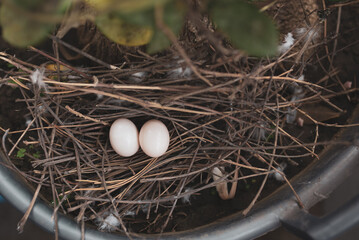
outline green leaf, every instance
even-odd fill
[[[162,4],[170,0],[86,0],[87,3],[94,8],[102,13],[117,11],[116,12],[128,13],[137,12],[151,8],[158,4]]]
[[[234,46],[245,51],[250,55],[257,56],[264,56],[276,54],[278,43],[278,37],[275,25],[271,20],[271,19],[262,13],[253,5],[239,0],[223,0],[219,1],[215,0],[211,0],[208,6],[210,15],[215,24],[223,33],[229,37]]]
[[[2,28],[2,35],[5,40],[11,44],[16,47],[26,47],[30,45],[37,44],[47,36],[51,30],[53,26],[48,24],[38,22],[27,19],[25,16],[21,16],[10,8],[5,4],[1,6],[0,13],[0,20]]]
[[[32,1],[26,0],[7,0],[6,3],[13,6],[14,7],[16,7],[31,11],[32,12],[34,11],[38,13],[64,13],[68,8],[71,4],[72,0],[30,0]]]
[[[35,10],[41,6],[44,2],[44,0],[30,0],[32,1],[24,0],[7,0],[10,2],[24,9],[33,10]]]
[[[0,8],[0,21],[2,29],[2,37],[11,44],[16,47],[25,47],[36,44],[45,39],[50,32],[54,29],[56,24],[60,22],[65,11],[71,4],[71,0],[52,1],[36,0],[38,1],[15,0],[9,0],[9,2],[4,2]]]
[[[184,15],[185,11],[184,6],[180,3],[182,2],[175,1],[177,2],[171,2],[169,3],[164,7],[163,18],[164,23],[168,26],[175,35],[179,34],[183,26],[184,22]],[[163,50],[170,46],[171,42],[170,41],[166,36],[160,29],[156,28],[155,31],[154,35],[151,41],[148,45],[147,48],[147,52],[150,54]]]
[[[96,25],[105,36],[116,43],[127,46],[138,46],[146,44],[151,40],[153,33],[152,27],[148,26],[143,26],[135,24],[130,23],[123,19],[119,14],[112,13],[100,14],[96,19]]]
[[[65,196],[66,198],[66,196],[61,195],[57,198],[56,199],[55,201],[51,201],[51,206],[57,206],[58,206],[58,205],[62,200]],[[56,205],[55,204],[56,202]]]
[[[16,68],[16,66],[10,63],[9,62],[6,66],[11,69],[12,68]]]
[[[26,150],[25,148],[21,148],[17,151],[17,155],[15,155],[19,158],[23,158],[25,156]]]
[[[39,159],[40,157],[40,153],[38,150],[37,152],[32,154],[34,158]]]
[[[152,7],[151,9],[147,9],[140,11],[128,13],[118,12],[113,13],[113,15],[115,15],[120,18],[124,21],[129,24],[132,24],[140,26],[146,26],[155,27],[154,13],[154,9]]]

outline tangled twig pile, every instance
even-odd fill
[[[216,186],[222,198],[234,197],[235,188],[228,195],[226,182],[234,182],[257,176],[266,176],[274,172],[286,179],[279,165],[285,161],[293,163],[297,157],[315,155],[316,136],[308,145],[285,130],[288,119],[298,104],[326,99],[338,95],[318,84],[291,77],[288,73],[277,76],[267,74],[274,71],[270,61],[255,70],[236,74],[221,72],[210,68],[198,70],[213,86],[209,87],[200,79],[194,78],[189,68],[183,67],[177,58],[170,56],[154,59],[146,58],[140,64],[132,63],[130,68],[110,70],[100,68],[88,69],[66,68],[59,72],[46,70],[45,74],[38,70],[34,72],[12,57],[2,54],[3,58],[28,73],[10,77],[20,88],[29,110],[31,122],[18,140],[41,148],[41,157],[37,159],[30,155],[33,168],[28,174],[28,179],[51,187],[55,209],[62,209],[65,213],[77,212],[77,220],[96,219],[106,216],[120,219],[124,216],[135,215],[140,211],[146,213],[148,220],[160,208],[167,209],[159,221],[167,223],[179,199],[187,199],[194,193]],[[151,158],[140,152],[129,158],[120,157],[111,148],[108,138],[109,125],[119,117],[129,118],[139,126],[149,119],[159,119],[166,123],[170,131],[171,140],[169,150],[160,158]],[[246,69],[256,69],[248,61]],[[299,89],[302,97],[294,99]]]

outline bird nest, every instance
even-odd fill
[[[334,126],[323,121],[340,115],[344,110],[330,100],[351,92],[349,84],[330,80],[339,73],[332,65],[320,76],[317,70],[304,76],[304,65],[293,63],[293,56],[305,52],[302,48],[296,52],[284,51],[279,57],[263,59],[249,58],[242,55],[222,57],[210,45],[201,41],[191,48],[202,52],[189,58],[172,50],[155,57],[149,56],[140,50],[126,55],[118,65],[109,65],[98,59],[90,58],[96,62],[96,67],[78,67],[70,65],[35,48],[30,49],[41,56],[44,64],[34,65],[1,52],[1,59],[22,71],[9,71],[1,82],[20,88],[22,98],[17,100],[24,103],[28,111],[26,125],[22,131],[4,131],[10,145],[3,144],[7,154],[15,158],[19,150],[26,149],[25,154],[31,166],[25,170],[15,164],[30,183],[34,183],[44,197],[54,208],[54,213],[61,212],[71,215],[79,222],[92,222],[97,224],[100,230],[151,233],[180,230],[174,217],[187,219],[191,205],[206,204],[204,195],[215,201],[235,200],[246,215],[264,190],[266,183],[274,182],[274,187],[283,183],[290,185],[289,178],[300,168],[318,157],[318,148],[327,142],[318,142],[321,127]],[[170,136],[170,144],[167,152],[160,157],[152,158],[140,151],[130,157],[121,157],[111,147],[108,136],[111,123],[120,118],[131,119],[139,129],[149,119],[158,119],[167,126]],[[334,114],[326,119],[318,119],[307,106],[326,106],[326,111]],[[320,57],[315,60],[306,61],[305,66],[317,65],[327,57]],[[251,184],[255,186],[248,194]]]

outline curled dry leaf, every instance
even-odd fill
[[[216,188],[217,191],[221,199],[226,200],[228,200],[234,198],[236,192],[237,182],[238,181],[233,182],[230,192],[228,192],[228,188],[227,183],[228,182],[225,181],[217,183]],[[222,167],[214,167],[212,171],[212,177],[215,182],[220,180],[220,179],[224,177],[224,168]],[[236,170],[234,176],[235,180],[238,176],[238,170]]]

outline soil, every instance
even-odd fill
[[[0,89],[0,103],[1,101],[0,108],[0,126],[5,129],[19,129],[23,128],[25,122],[24,117],[24,116],[27,112],[26,107],[24,104],[18,103],[15,102],[16,99],[21,97],[21,94],[19,90],[20,89],[8,87],[3,87],[1,88]]]
[[[221,200],[214,188],[205,189],[198,194],[191,195],[190,203],[180,202],[173,213],[172,221],[169,222],[166,231],[180,231],[203,225],[246,208],[255,196],[263,180],[263,175],[255,178],[251,178],[246,181],[240,181],[237,188],[237,193],[234,199],[228,200]],[[335,36],[336,17],[338,13],[336,7],[328,17],[328,36],[333,37],[338,37],[337,49],[333,64],[340,70],[339,78],[342,83],[349,81],[353,82],[352,88],[357,88],[359,76],[358,70],[359,60],[359,45],[357,41],[359,34],[358,28],[359,24],[359,6],[353,7],[343,7],[341,22],[342,22],[339,35]],[[0,86],[0,127],[3,129],[20,130],[25,128],[25,117],[28,113],[26,106],[23,102],[17,100],[23,98],[19,89],[7,86]],[[146,215],[140,212],[135,219],[131,216],[124,218],[130,226],[130,230],[134,232],[145,232],[149,233],[162,231],[159,228],[162,224],[151,224],[152,221],[156,220],[163,223],[166,219],[165,214],[169,210],[169,206],[161,206],[157,214],[152,214],[150,219],[146,220]],[[354,93],[332,99],[334,104],[347,111],[336,118],[328,119],[325,123],[339,123],[344,124],[354,106],[358,103],[359,99],[358,95],[355,91]],[[304,142],[308,142],[312,141],[315,134],[315,126],[310,124],[305,124],[302,128],[295,125],[289,125],[284,129],[294,136],[301,136],[300,139]],[[290,178],[294,176],[309,164],[314,158],[309,156],[294,160],[285,171],[286,175]],[[313,61],[306,69],[305,75],[314,82],[324,74],[322,69],[318,66],[317,61]],[[259,199],[265,198],[284,183],[270,178]],[[318,142],[329,140],[336,132],[338,128],[319,126],[320,133]],[[15,51],[19,58],[26,59],[35,63],[42,63],[43,58],[36,56],[34,61],[34,53],[30,53],[26,51]],[[15,157],[14,161],[16,165],[26,171],[30,168],[25,159]],[[11,71],[11,67],[4,63],[0,63],[0,77],[3,77],[5,72]],[[0,41],[0,49],[8,49],[11,53],[11,48],[3,42]],[[325,49],[318,50],[318,56],[326,56]],[[328,43],[329,49],[332,49],[334,45],[333,40]],[[14,140],[18,139],[19,134],[15,134],[10,137]],[[45,49],[49,49],[50,44],[45,42]],[[325,146],[318,146],[319,150]],[[21,143],[20,148],[25,147]]]

